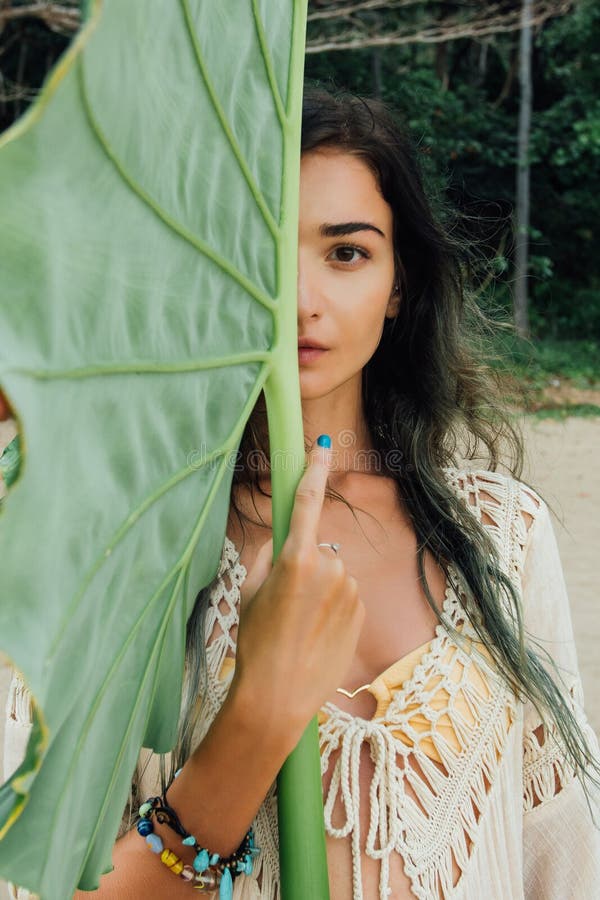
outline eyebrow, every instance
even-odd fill
[[[359,222],[352,222],[333,224],[322,224],[319,230],[322,237],[338,237],[352,234],[361,231],[372,231],[385,238],[384,232],[370,223],[357,221]]]

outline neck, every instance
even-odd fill
[[[377,474],[375,461],[376,454],[364,413],[361,382],[358,378],[351,382],[341,386],[335,392],[319,398],[302,400],[303,429],[306,441],[312,446],[320,434],[327,434],[331,437],[333,456],[332,474],[337,472],[337,478],[355,472]]]

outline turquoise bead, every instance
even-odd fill
[[[192,835],[188,835],[187,837],[183,839],[182,844],[188,846],[195,846],[196,842],[196,838]]]
[[[220,855],[217,853],[213,853],[210,858],[210,865],[213,866],[217,864],[220,860]]]
[[[143,817],[147,815],[151,810],[153,805],[149,802],[145,802],[140,806],[139,811],[139,815]]]
[[[209,855],[207,849],[202,849],[196,856],[193,862],[193,866],[196,871],[200,873],[204,872],[208,868],[209,864]]]
[[[233,894],[233,884],[231,874],[229,868],[225,868],[219,886],[219,900],[232,900]]]
[[[156,833],[152,833],[146,836],[146,842],[149,847],[153,853],[158,854],[163,852],[164,846],[162,840]]]
[[[247,875],[251,875],[253,870],[253,862],[251,856],[246,856],[245,860],[244,869],[244,873]]]

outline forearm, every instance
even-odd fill
[[[301,736],[301,732],[294,736],[279,720],[270,718],[268,702],[263,704],[243,689],[237,690],[233,684],[230,694],[208,733],[168,790],[168,802],[177,812],[186,829],[208,848],[224,856],[233,852],[242,840],[283,763]]]
[[[204,846],[224,857],[233,852],[241,842],[284,761],[300,736],[287,736],[276,723],[261,713],[249,714],[254,705],[244,691],[233,689],[205,737],[168,790],[168,802],[176,811],[185,828]],[[134,828],[116,843],[113,854],[114,871],[102,877],[99,890],[92,892],[76,891],[74,900],[97,898],[104,900],[145,900],[150,896],[168,896],[174,900],[190,898],[191,886],[170,872],[157,855],[153,854]],[[167,826],[154,822],[156,832],[166,846],[191,865],[194,851],[181,845],[181,838]]]
[[[91,892],[76,890],[73,900],[136,900],[155,897],[169,897],[169,900],[190,900],[191,886],[173,875],[161,861],[159,856],[152,854],[134,828],[116,842],[113,852],[113,871],[101,877],[99,890]],[[165,846],[175,846],[173,842]]]

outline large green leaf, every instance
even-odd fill
[[[180,695],[186,621],[199,588],[214,577],[222,548],[235,453],[246,421],[262,388],[266,391],[272,451],[280,450],[273,473],[275,554],[286,536],[294,490],[304,462],[296,350],[296,274],[300,112],[306,0],[170,0],[108,0],[91,4],[91,19],[51,76],[33,110],[0,140],[0,234],[2,278],[0,382],[19,418],[24,461],[0,515],[0,558],[2,562],[1,645],[35,695],[36,721],[24,763],[0,792],[0,874],[53,900],[66,900],[77,886],[92,889],[110,865],[111,850],[141,744],[163,752],[173,745]]]

